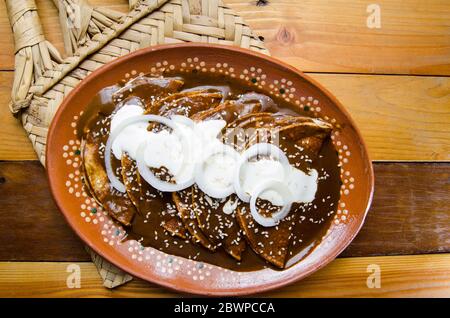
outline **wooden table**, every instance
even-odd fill
[[[272,54],[306,72],[325,86],[346,106],[361,130],[374,163],[376,182],[374,201],[363,229],[354,241],[340,257],[324,269],[300,282],[263,296],[450,296],[450,5],[450,1],[376,0],[381,10],[381,28],[368,28],[366,24],[368,1],[287,1],[269,1],[267,6],[256,6],[254,0],[226,0],[227,4],[241,14],[254,30],[263,37]],[[0,291],[0,296],[174,296],[178,294],[160,287],[138,280],[113,290],[105,289],[81,242],[67,225],[52,200],[44,173],[20,124],[10,114],[7,106],[13,78],[13,39],[6,13],[5,3],[0,1]],[[62,50],[62,37],[55,8],[51,0],[36,1],[47,38]],[[81,265],[81,289],[66,288],[67,266],[73,263]],[[381,288],[368,288],[366,283],[371,263],[381,268]],[[128,6],[125,0],[91,0],[92,3],[125,11]]]

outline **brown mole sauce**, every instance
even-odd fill
[[[150,246],[169,254],[180,256],[190,259],[215,265],[237,271],[251,271],[269,267],[276,270],[280,270],[259,257],[247,244],[246,250],[242,253],[242,261],[238,262],[229,255],[220,246],[215,252],[211,252],[198,244],[194,244],[188,239],[184,240],[167,234],[160,224],[178,213],[169,193],[162,193],[153,189],[149,185],[144,185],[145,193],[141,199],[138,210],[146,212],[136,214],[130,227],[126,228],[127,235],[122,240],[134,239],[138,241],[143,247]],[[299,209],[299,204],[293,206],[291,213],[300,213],[299,221],[293,230],[294,236],[290,245],[286,263],[295,256],[296,261],[305,257],[320,243],[322,238],[326,233],[336,212],[339,199],[341,182],[338,155],[330,139],[328,137],[324,142],[318,157],[311,163],[300,163],[295,166],[304,171],[307,167],[316,169],[319,174],[318,187],[315,199],[312,203]],[[278,113],[290,115],[312,116],[307,112],[279,98],[272,96],[267,92],[251,87],[236,79],[231,80],[223,75],[191,74],[177,74],[171,73],[166,76],[180,76],[184,81],[183,89],[193,88],[199,86],[230,86],[230,99],[235,99],[240,94],[252,91],[266,95],[272,98],[278,106]],[[99,142],[105,145],[109,134],[110,116],[116,107],[111,95],[121,86],[113,85],[102,90],[96,95],[81,117],[78,125],[80,138],[88,131],[97,133]],[[120,173],[120,162],[112,156],[113,168]],[[150,96],[139,96],[145,100]],[[103,159],[105,154],[100,154]]]

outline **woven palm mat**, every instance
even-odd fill
[[[45,164],[45,146],[48,127],[58,107],[66,95],[84,78],[99,67],[118,57],[144,47],[158,44],[184,42],[204,42],[238,46],[268,54],[261,40],[253,34],[251,30],[235,12],[228,8],[219,0],[130,0],[130,13],[123,13],[104,8],[91,6],[86,0],[53,0],[59,11],[60,24],[63,32],[65,53],[67,57],[63,58],[56,48],[45,39],[34,0],[6,0],[6,4],[15,42],[15,74],[10,105],[11,111],[19,117],[31,141],[41,163]],[[133,278],[91,251],[87,248],[107,288],[118,286]]]

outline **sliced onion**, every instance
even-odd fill
[[[289,161],[285,153],[279,148],[272,144],[266,143],[257,143],[249,148],[241,154],[241,157],[237,164],[235,172],[234,183],[233,182],[234,189],[239,198],[244,202],[250,202],[250,194],[244,191],[241,185],[240,178],[241,171],[242,165],[246,163],[250,159],[258,155],[275,155],[277,159],[285,168],[285,172],[287,176],[287,170],[289,167]]]
[[[188,127],[193,127],[194,125],[194,121],[187,117],[182,115],[173,115],[169,117],[173,120],[173,121],[184,125]]]
[[[207,160],[213,156],[219,154],[224,154],[229,156],[233,158],[236,163],[239,159],[239,153],[233,148],[227,145],[221,145],[208,150],[202,161],[196,165],[195,174],[195,180],[199,188],[210,197],[218,199],[226,198],[234,192],[233,181],[229,186],[220,188],[221,187],[215,187],[206,181],[204,174],[204,166]]]
[[[106,144],[105,151],[105,166],[108,178],[112,186],[120,192],[125,193],[126,191],[125,185],[118,179],[113,170],[111,162],[111,155],[112,145],[114,141],[117,137],[128,125],[140,122],[154,122],[162,124],[174,130],[175,131],[176,127],[173,122],[169,119],[161,116],[155,115],[140,115],[136,116],[130,117],[120,123],[113,132],[111,132]]]
[[[172,183],[162,180],[155,176],[149,167],[145,164],[144,155],[146,146],[146,142],[144,140],[139,146],[137,150],[136,157],[137,166],[139,173],[144,179],[146,181],[153,187],[158,190],[164,192],[173,192],[180,191],[189,187],[193,185],[195,181],[193,176],[186,181],[181,183]]]
[[[278,181],[272,180],[262,182],[259,186],[257,186],[254,190],[251,196],[250,203],[250,210],[254,220],[261,225],[265,227],[272,227],[277,225],[283,218],[287,216],[290,210],[292,203],[292,195],[286,185]],[[256,201],[260,194],[268,190],[274,190],[282,196],[283,201],[283,205],[280,211],[272,214],[271,217],[266,217],[260,214],[256,206]]]

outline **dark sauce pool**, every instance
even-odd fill
[[[150,246],[169,254],[180,256],[238,271],[252,271],[268,267],[277,269],[255,253],[248,245],[242,256],[242,261],[238,262],[220,248],[214,253],[199,245],[167,234],[159,224],[166,218],[177,213],[170,194],[164,194],[157,191],[156,195],[142,199],[139,204],[139,210],[145,212],[136,214],[131,225],[126,230],[127,234],[122,240],[137,240],[143,247]],[[286,263],[290,264],[289,259],[297,261],[307,256],[321,241],[328,229],[335,214],[340,196],[340,172],[338,155],[330,139],[328,137],[324,142],[317,159],[306,166],[316,169],[319,173],[318,189],[314,201],[307,206],[293,206],[294,212],[300,214],[299,220],[293,229],[293,235]],[[88,106],[80,119],[79,137],[83,138],[87,132],[97,135],[96,140],[101,145],[105,145],[109,134],[110,116],[117,106],[112,97],[113,93],[119,89],[122,85],[114,85],[101,90]],[[172,73],[165,76],[178,76],[184,80],[183,89],[194,88],[198,86],[228,86],[230,90],[230,99],[235,99],[241,94],[252,91],[267,95],[275,101],[277,108],[273,113],[304,116],[312,116],[308,112],[268,93],[251,87],[236,79],[231,80],[223,75],[191,74],[180,74]],[[144,88],[135,91],[133,95],[148,101],[150,97]],[[113,158],[113,168],[120,171],[120,162]],[[302,170],[306,168],[301,162],[297,167]],[[104,159],[104,154],[100,152],[100,157]]]

